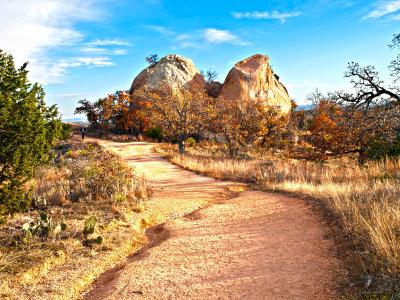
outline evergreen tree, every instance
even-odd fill
[[[38,164],[48,162],[50,158],[49,151],[61,135],[62,126],[57,109],[54,105],[50,107],[45,106],[43,88],[37,84],[31,85],[27,79],[26,63],[21,68],[16,69],[11,55],[6,54],[0,49],[0,215],[12,214],[29,209],[30,197],[26,196],[24,188],[25,183],[32,178],[34,169]]]

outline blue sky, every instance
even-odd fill
[[[162,57],[168,54],[178,54],[192,59],[199,70],[214,69],[220,74],[218,79],[222,81],[236,62],[257,53],[268,55],[273,68],[288,89],[290,96],[300,104],[305,104],[305,96],[316,88],[325,91],[349,88],[348,80],[342,77],[349,61],[375,65],[385,80],[390,80],[387,66],[396,53],[388,48],[394,33],[400,33],[400,0],[385,1],[301,0],[283,1],[217,1],[109,0],[13,0],[0,0],[0,48],[14,56],[17,66],[29,60],[30,80],[44,85],[47,104],[57,104],[64,118],[72,117],[77,101],[84,98],[93,101],[115,91],[128,89],[135,76],[146,66],[145,57],[155,53]]]

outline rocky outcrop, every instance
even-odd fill
[[[217,98],[219,95],[222,88],[222,84],[219,82],[215,81],[211,81],[206,84],[205,90],[206,94],[207,94],[212,97]]]
[[[279,106],[282,114],[289,114],[291,107],[291,102],[287,90],[283,84],[279,81],[279,77],[275,74],[269,64],[269,57],[265,55],[257,54],[237,63],[228,74],[223,85],[219,95],[224,97],[226,99],[234,101],[245,101],[246,99],[250,99],[260,101],[266,105],[273,106]]]
[[[192,60],[178,55],[167,55],[158,62],[146,68],[134,79],[129,92],[131,94],[135,91],[144,88],[146,88],[157,91],[157,90],[162,82],[169,87],[173,88],[182,87],[193,90],[205,90],[206,82],[201,74],[195,66]]]

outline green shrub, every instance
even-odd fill
[[[90,154],[90,151],[86,150],[78,150],[77,155],[80,156],[86,156]]]
[[[175,137],[171,137],[169,140],[170,143],[173,144],[177,144],[179,140],[178,139],[178,138],[174,136]]]
[[[62,126],[56,106],[47,107],[44,101],[44,90],[39,84],[30,84],[27,79],[27,71],[23,68],[16,69],[11,55],[7,55],[0,50],[0,164],[2,168],[0,175],[0,215],[14,214],[28,209],[31,201],[30,197],[26,197],[23,187],[33,176],[33,171],[35,167],[50,160],[49,151],[61,136]]]
[[[72,128],[70,124],[64,123],[62,123],[62,127],[60,139],[65,140],[69,139],[71,135]]]
[[[155,139],[159,142],[161,142],[164,138],[163,132],[162,128],[155,126],[154,127],[148,128],[145,133],[147,137],[149,137]]]
[[[189,146],[193,147],[196,143],[196,142],[195,138],[191,137],[190,137],[185,141],[187,142]]]
[[[391,145],[385,145],[385,141],[378,137],[373,137],[371,142],[370,143],[367,153],[367,158],[373,160],[378,160],[387,157],[391,157],[400,156],[400,138],[394,141],[395,142]]]

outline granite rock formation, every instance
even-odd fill
[[[279,78],[273,71],[269,64],[269,57],[265,55],[257,54],[237,63],[228,74],[223,85],[219,95],[224,97],[225,99],[235,101],[244,101],[248,99],[259,101],[269,106],[279,106],[282,114],[289,114],[291,107],[291,101],[286,88],[279,80]]]
[[[143,70],[134,80],[129,91],[130,94],[139,89],[146,88],[156,91],[160,86],[160,84],[164,84],[172,88],[182,87],[193,90],[205,90],[206,82],[201,74],[195,66],[192,60],[178,55],[167,55],[159,61]]]

